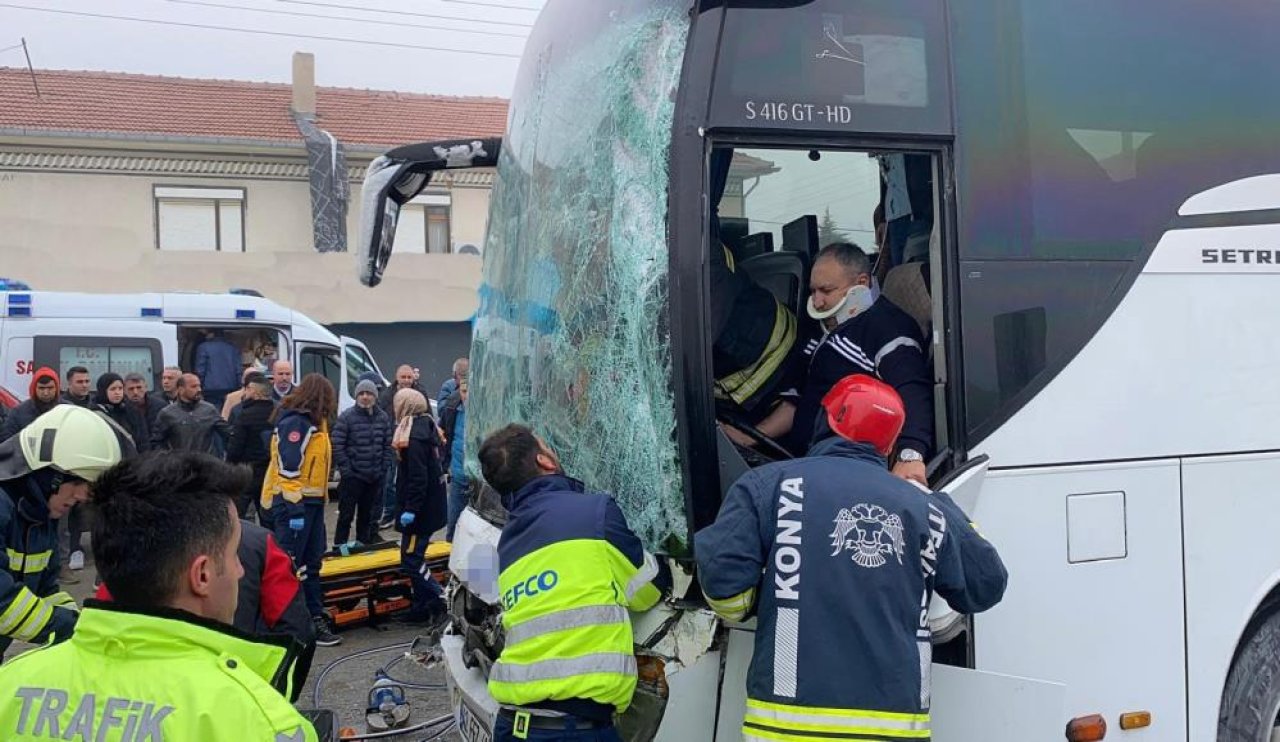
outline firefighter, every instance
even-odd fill
[[[500,705],[494,740],[588,740],[607,742],[619,740],[611,717],[629,707],[638,680],[629,611],[646,611],[658,602],[661,586],[670,579],[628,526],[620,509],[608,494],[586,492],[583,484],[566,476],[555,453],[527,427],[512,424],[485,439],[478,453],[484,479],[501,495],[510,512],[498,545],[499,589],[502,596],[505,645],[489,676],[489,691]]]
[[[725,619],[739,621],[756,611],[755,650],[747,680],[747,708],[742,737],[747,740],[878,739],[928,739],[931,647],[926,610],[935,591],[959,612],[974,613],[989,609],[1002,598],[1008,576],[998,555],[945,493],[934,493],[891,474],[885,467],[905,419],[902,401],[891,386],[863,374],[842,378],[822,400],[824,413],[808,457],[766,465],[745,474],[729,491],[716,521],[696,535],[695,548],[701,585],[712,608]]]
[[[89,483],[122,458],[124,435],[101,414],[73,405],[57,405],[0,445],[0,551],[0,656],[14,639],[36,643],[59,642],[68,639],[78,619],[78,607],[68,594],[59,590],[58,580],[57,519],[65,517],[72,507],[89,499]]]

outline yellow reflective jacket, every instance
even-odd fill
[[[332,454],[327,422],[318,427],[313,426],[307,414],[292,410],[283,410],[277,422],[271,441],[271,457],[263,483],[261,498],[262,507],[270,508],[275,497],[279,496],[289,503],[298,503],[304,500],[326,501]]]
[[[504,648],[489,675],[489,691],[498,702],[520,706],[569,701],[587,701],[624,711],[632,703],[637,671],[629,611],[646,611],[659,601],[657,560],[643,549],[614,500],[606,494],[584,492],[581,483],[558,474],[537,478],[516,493],[499,544],[499,587],[503,604]]]
[[[25,653],[0,666],[0,738],[8,741],[73,740],[88,742],[129,742],[133,740],[226,742],[317,742],[314,728],[271,683],[286,684],[291,675],[292,650],[251,640],[227,626],[172,609],[146,613],[90,600],[70,641]]]

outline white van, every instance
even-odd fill
[[[188,371],[193,368],[195,348],[203,330],[219,329],[242,350],[243,363],[255,363],[272,356],[293,361],[296,380],[311,372],[321,373],[335,385],[341,410],[353,405],[353,393],[359,375],[370,370],[386,381],[366,346],[353,338],[337,336],[306,316],[264,298],[242,292],[222,294],[178,293],[104,294],[32,291],[0,291],[0,386],[25,399],[33,371],[45,365],[58,371],[61,379],[72,366],[85,366],[94,378],[107,371],[119,373],[139,372],[151,380],[150,387],[156,389],[164,366],[177,365]]]

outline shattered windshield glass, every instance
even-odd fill
[[[469,467],[485,433],[512,421],[528,423],[558,451],[569,474],[615,495],[631,526],[650,549],[680,550],[687,536],[682,480],[677,459],[669,334],[666,227],[669,147],[674,103],[688,28],[687,2],[591,1],[549,3],[531,38],[518,79],[492,201],[479,308],[474,329],[471,372],[477,393],[468,406]]]

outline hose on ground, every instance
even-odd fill
[[[408,689],[421,690],[440,690],[446,688],[446,684],[442,682],[422,683],[416,683],[399,679],[391,674],[392,668],[398,663],[406,659],[406,655],[402,654],[394,658],[383,666],[382,670],[392,682],[400,685]]]
[[[411,647],[413,642],[403,642],[351,653],[340,657],[332,661],[318,676],[313,687],[313,706],[318,709],[321,705],[322,692],[325,679],[337,667],[349,661],[396,649],[403,650]]]
[[[400,736],[425,729],[448,721],[443,730],[435,730],[434,736],[426,738],[432,740],[437,739],[453,727],[453,714],[447,714],[411,726],[378,732],[359,734],[342,738],[342,742],[350,742],[358,740],[374,740]]]

